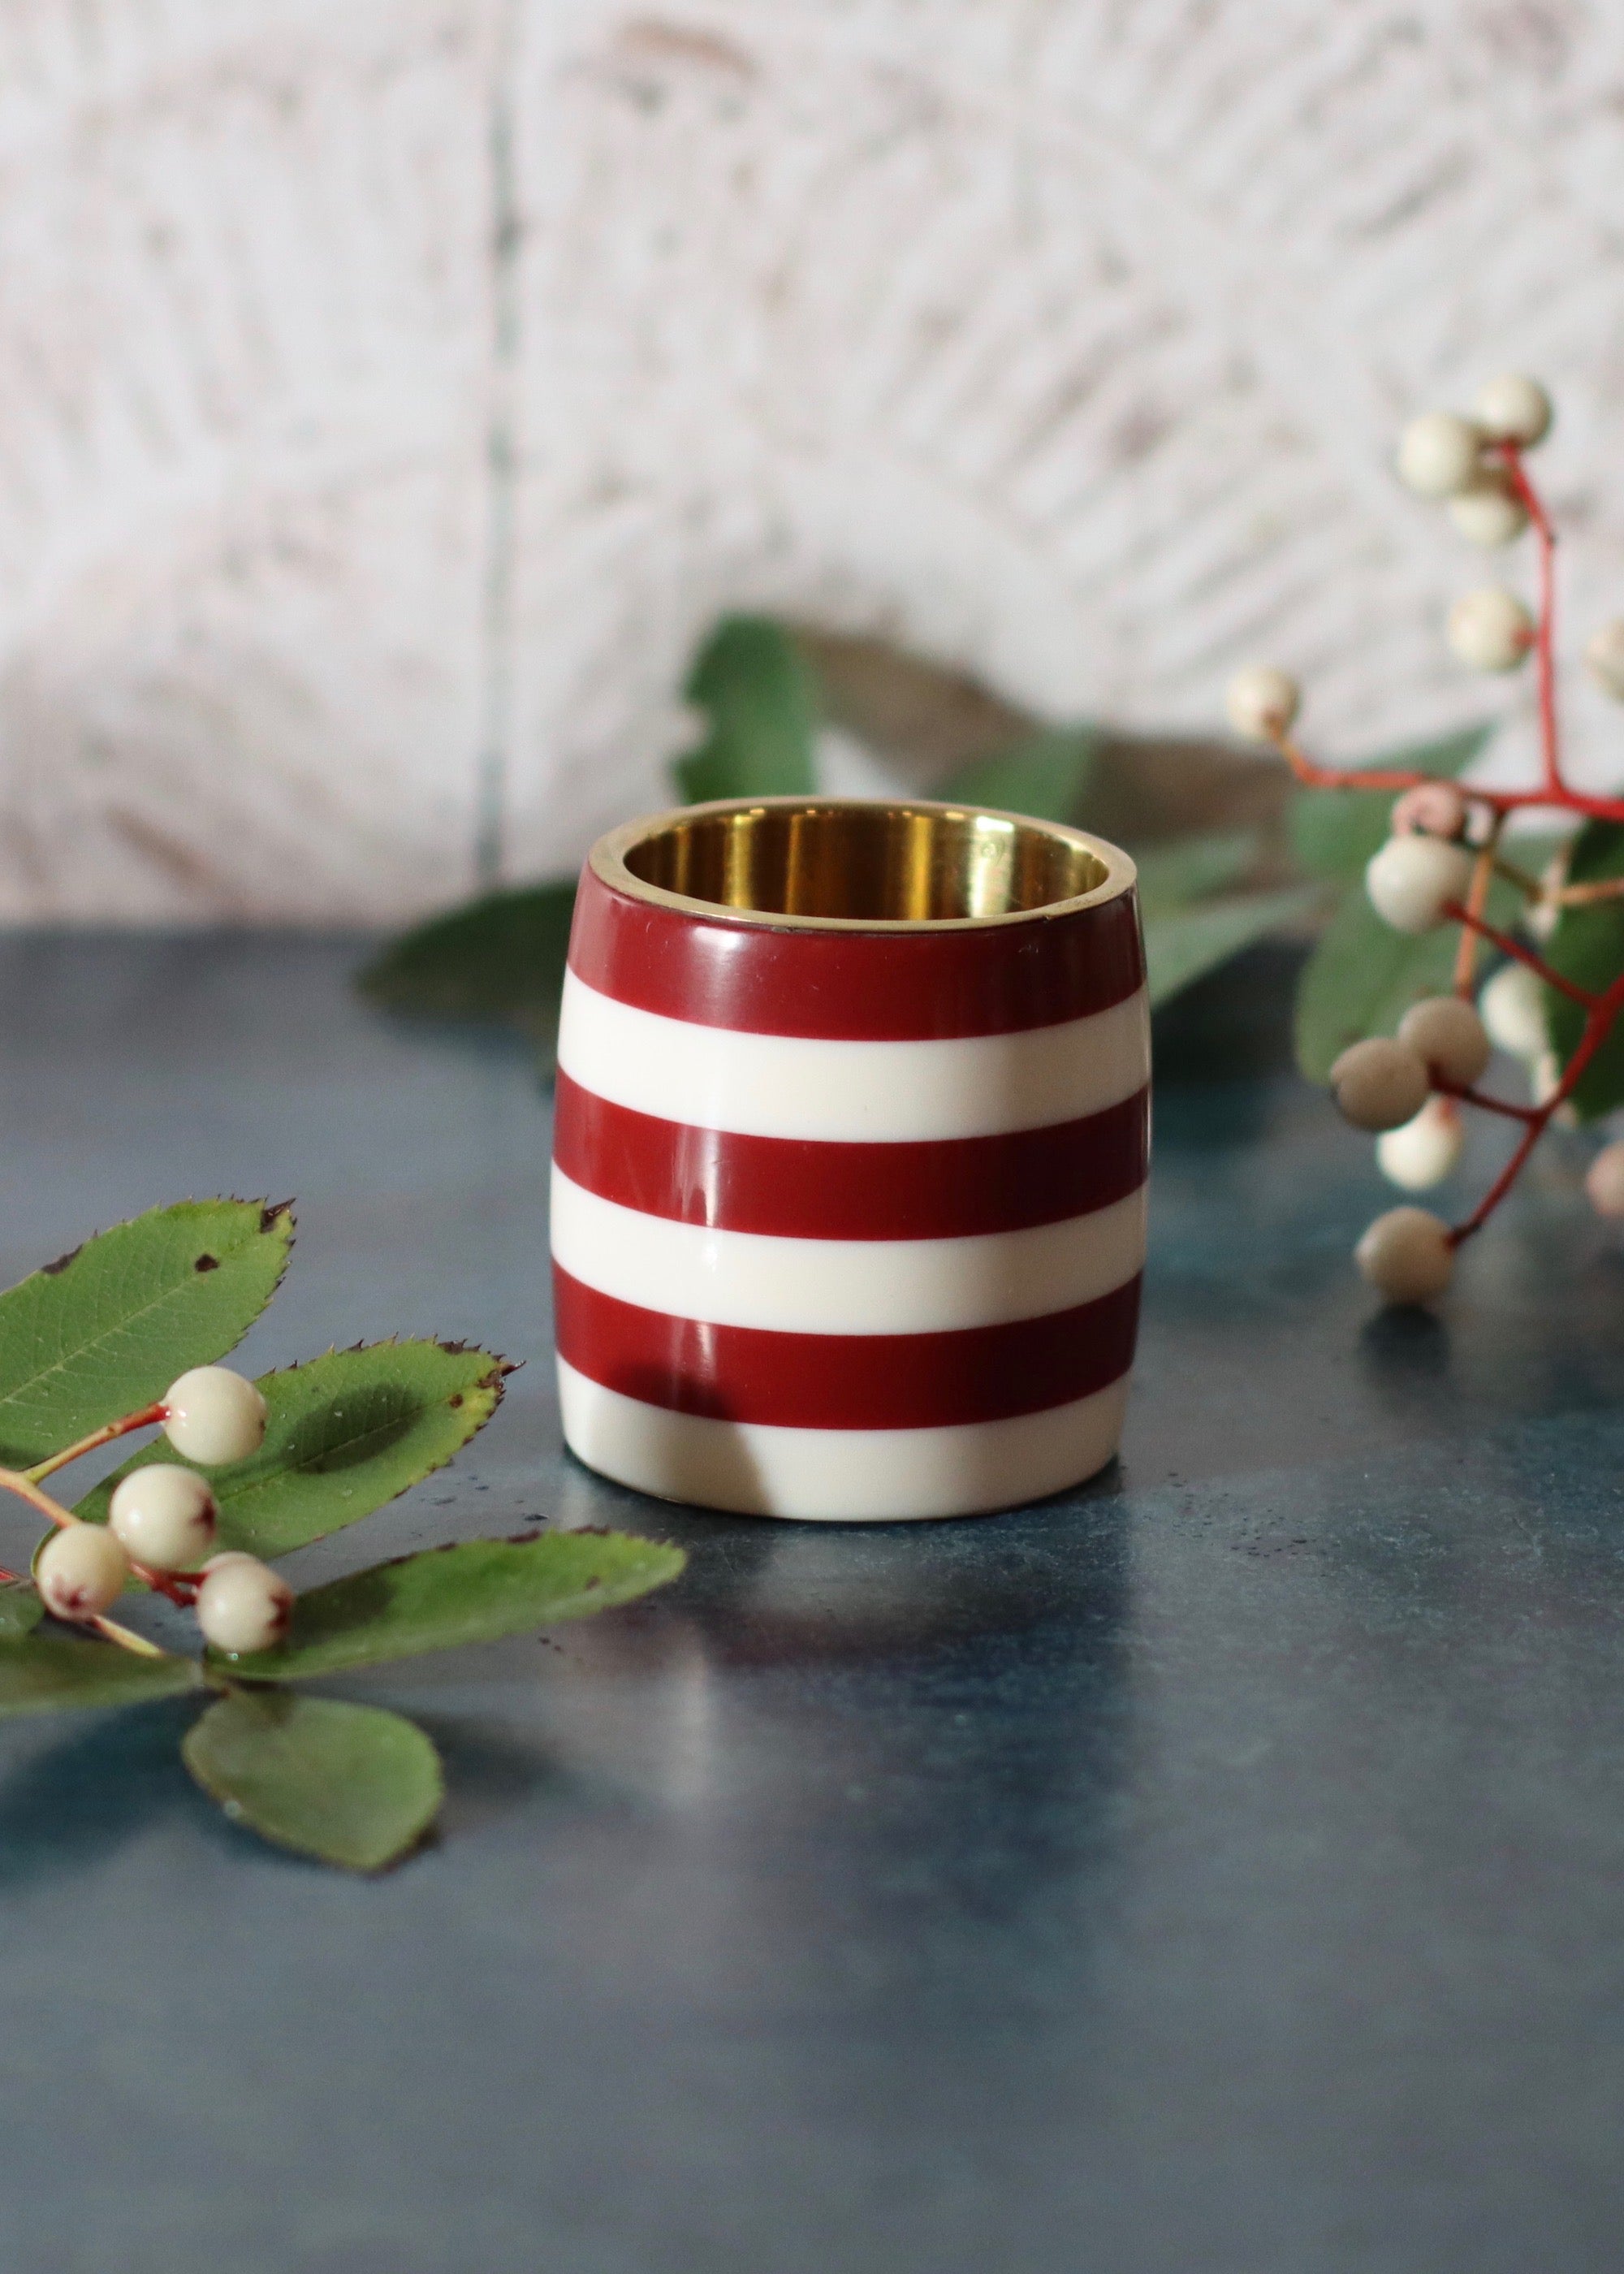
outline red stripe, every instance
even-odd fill
[[[1033,1029],[1104,1010],[1136,993],[1145,976],[1136,896],[1132,890],[1097,906],[977,929],[861,932],[781,930],[718,909],[706,919],[638,900],[607,885],[588,865],[577,896],[569,952],[570,966],[585,983],[616,999],[658,1014],[730,1029],[816,1038],[868,1039],[944,1038]]]
[[[783,1333],[694,1322],[632,1306],[590,1288],[554,1265],[555,1321],[559,1353],[575,1370],[613,1390],[658,1407],[733,1421],[830,1429],[886,1429],[942,1426],[1007,1418],[1071,1402],[1118,1380],[1132,1361],[1139,1299],[1139,1277],[1094,1302],[1046,1316],[982,1328],[914,1335],[833,1336]]]
[[[645,1213],[712,1228],[803,1239],[914,1239],[991,1233],[1060,1221],[1109,1205],[1139,1188],[1148,1172],[1148,1090],[1094,1115],[1047,1127],[963,1140],[887,1143],[852,1143],[778,1139],[710,1130],[647,1115],[606,1101],[560,1072],[557,1081],[553,1158],[566,1177],[602,1198]]]

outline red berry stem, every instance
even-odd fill
[[[1604,999],[1583,989],[1550,966],[1538,953],[1459,902],[1445,902],[1442,914],[1485,937],[1507,955],[1526,965],[1545,983],[1590,1012]]]

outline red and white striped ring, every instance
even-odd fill
[[[1148,1022],[1132,863],[1101,841],[1043,825],[1086,889],[1003,915],[913,921],[740,910],[649,880],[660,832],[787,812],[798,826],[853,809],[805,799],[696,809],[617,832],[594,849],[581,881],[560,1030],[553,1201],[559,1374],[567,1442],[586,1463],[640,1489],[713,1506],[810,1518],[871,1520],[974,1512],[1034,1498],[1092,1474],[1115,1452],[1134,1344],[1144,1246],[1148,1144]],[[993,846],[1039,825],[922,802],[903,809],[924,825],[974,826]]]

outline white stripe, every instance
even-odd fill
[[[900,1141],[962,1138],[1049,1126],[1102,1110],[1134,1094],[1149,1077],[1148,1012],[1144,990],[1110,1009],[1071,1021],[1011,1034],[925,1041],[831,1041],[747,1033],[668,1018],[613,1001],[571,973],[565,983],[559,1042],[559,1065],[581,1087],[621,1106],[680,1123],[741,1133],[835,1141]]]
[[[1146,1244],[1146,1187],[1085,1216],[1012,1231],[923,1240],[853,1240],[789,1238],[713,1229],[630,1209],[583,1190],[556,1168],[553,1173],[553,1254],[563,1269],[588,1286],[629,1304],[707,1323],[787,1332],[841,1335],[933,1332],[1032,1318],[1087,1302],[1122,1285],[1142,1268]]]
[[[742,1513],[821,1521],[887,1521],[979,1514],[1030,1501],[1086,1480],[1113,1457],[1119,1440],[1129,1378],[1068,1404],[1004,1419],[926,1428],[843,1431],[740,1424],[671,1412],[605,1389],[559,1360],[558,1376],[566,1439],[577,1458],[614,1480],[658,1497]]]

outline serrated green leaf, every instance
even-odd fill
[[[1624,899],[1565,907],[1544,954],[1553,968],[1581,987],[1598,995],[1624,974]],[[1594,1120],[1624,1104],[1624,1023],[1615,1023],[1577,1082],[1570,1101],[1581,1120]],[[1569,882],[1580,883],[1624,876],[1624,825],[1591,820],[1575,840],[1568,867]],[[1556,989],[1545,989],[1546,1018],[1552,1045],[1565,1066],[1577,1047],[1586,1025],[1584,1009]]]
[[[1100,738],[1095,728],[1081,725],[1057,727],[1041,731],[1006,752],[970,763],[947,778],[934,794],[946,802],[1014,812],[1036,818],[1069,822],[1074,818],[1086,791],[1098,751]]]
[[[817,719],[816,689],[810,668],[786,629],[769,618],[739,615],[725,618],[701,650],[684,689],[688,698],[710,715],[710,731],[703,747],[674,764],[673,772],[685,799],[694,803],[714,799],[809,793],[814,787],[813,747]]]
[[[1391,790],[1369,791],[1351,789],[1300,790],[1293,799],[1289,817],[1293,849],[1299,865],[1312,874],[1350,883],[1361,878],[1366,862],[1387,839],[1395,793]],[[1485,749],[1496,728],[1492,721],[1458,730],[1442,738],[1383,752],[1360,764],[1388,771],[1415,772],[1441,778],[1456,776]]]
[[[199,1663],[188,1658],[140,1656],[109,1642],[36,1629],[14,1640],[0,1640],[0,1718],[73,1707],[97,1708],[134,1704],[201,1687],[203,1677]]]
[[[1236,883],[1255,865],[1261,850],[1261,834],[1256,829],[1193,835],[1135,855],[1140,906],[1146,920],[1185,907]]]
[[[410,930],[387,945],[358,975],[356,985],[369,1000],[399,1013],[444,1020],[462,1020],[514,1027],[534,1043],[546,1069],[552,1066],[576,886],[573,879],[561,879],[485,896]]]
[[[356,1871],[376,1871],[416,1846],[434,1819],[444,1795],[439,1755],[425,1733],[403,1717],[379,1708],[267,1690],[229,1694],[198,1720],[182,1743],[183,1759],[193,1778],[231,1818],[281,1846]]]
[[[232,1672],[254,1680],[302,1679],[526,1631],[620,1605],[675,1577],[687,1559],[676,1547],[623,1533],[572,1532],[543,1533],[519,1540],[475,1540],[400,1559],[305,1593],[297,1601],[290,1639],[284,1649],[231,1662]]]
[[[18,1641],[34,1630],[43,1615],[43,1604],[34,1586],[9,1582],[0,1585],[0,1643]]]
[[[320,1540],[372,1512],[447,1462],[493,1412],[501,1395],[504,1361],[485,1352],[414,1339],[336,1352],[259,1379],[267,1408],[266,1440],[258,1454],[228,1469],[206,1471],[220,1510],[220,1545],[274,1558]],[[179,1464],[175,1450],[162,1440],[129,1461],[86,1495],[75,1512],[86,1520],[105,1522],[110,1492],[124,1474],[156,1460]]]
[[[1456,926],[1446,925],[1418,936],[1397,932],[1376,915],[1361,887],[1348,891],[1300,977],[1296,1003],[1295,1023],[1297,1061],[1307,1080],[1324,1084],[1336,1058],[1350,1043],[1373,1035],[1393,1033],[1407,1008],[1423,998],[1452,991],[1459,934]],[[1513,887],[1498,879],[1491,891],[1487,914],[1501,928],[1514,921],[1522,900]]]
[[[1320,886],[1307,885],[1219,900],[1147,919],[1144,927],[1150,1002],[1155,1007],[1267,934],[1307,914],[1322,897]]]
[[[0,1296],[0,1465],[26,1468],[125,1412],[154,1402],[182,1371],[220,1359],[236,1344],[274,1294],[286,1265],[292,1233],[291,1210],[222,1198],[158,1209],[102,1233]]]

